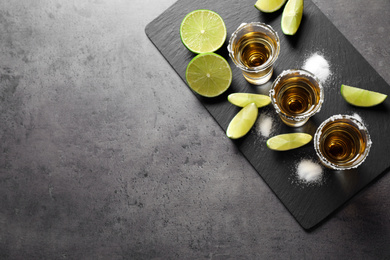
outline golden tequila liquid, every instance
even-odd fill
[[[290,126],[297,127],[303,125],[314,113],[318,112],[321,107],[323,100],[323,92],[322,88],[314,76],[308,72],[300,70],[290,70],[282,72],[275,81],[271,89],[270,94],[271,100],[275,108],[279,114],[283,122]]]
[[[270,26],[260,23],[251,23],[239,27],[233,34],[228,46],[229,54],[235,63],[242,71],[243,75],[248,82],[258,85],[266,83],[271,78],[273,70],[273,64],[277,58],[279,53],[280,47],[279,39],[277,34]]]
[[[262,65],[268,61],[272,54],[272,43],[270,43],[271,39],[264,34],[260,32],[249,32],[240,38],[238,42],[233,47],[236,54],[240,62],[245,66],[249,68],[254,68]]]
[[[254,70],[258,67],[266,63],[272,56],[274,43],[272,43],[270,38],[264,34],[260,32],[249,32],[240,38],[236,45],[233,46],[235,52],[238,59],[240,63],[246,67]],[[272,67],[265,68],[267,69],[251,72],[243,71],[244,77],[251,82],[251,78],[256,77],[254,78],[264,77],[268,74],[272,73]]]
[[[363,162],[367,155],[371,145],[371,141],[367,130],[363,124],[358,119],[351,116],[347,116],[337,115],[326,121],[319,127],[315,135],[315,149],[321,160],[325,165],[331,168],[340,170],[357,167],[359,165]]]

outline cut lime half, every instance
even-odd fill
[[[281,134],[273,137],[267,140],[267,147],[272,150],[281,151],[285,151],[293,149],[298,148],[308,143],[312,140],[312,136],[310,134],[304,133],[289,133],[287,134]]]
[[[271,100],[269,96],[265,95],[248,93],[233,93],[228,96],[228,101],[233,104],[240,107],[244,107],[249,104],[251,103],[255,103],[258,108],[266,106],[270,104]]]
[[[229,87],[231,83],[232,79],[232,72],[230,66],[226,60],[221,56],[217,54],[213,53],[202,53],[204,54],[199,54],[191,60],[187,67],[186,72],[186,80],[190,88],[197,93],[202,96],[207,97],[215,97],[221,94],[226,91]]]
[[[227,36],[227,32],[225,24],[223,20],[220,15],[213,11],[200,9],[193,11],[186,15],[182,21],[180,28],[180,34],[182,42],[189,50],[193,52],[198,54],[200,53],[213,52],[219,49],[223,45],[225,41]]]
[[[281,28],[284,34],[289,35],[294,35],[297,31],[300,25],[302,18],[304,5],[303,0],[288,0],[288,1],[283,11],[281,22]]]
[[[256,121],[258,113],[258,109],[255,103],[251,103],[240,110],[236,115],[231,121],[227,129],[226,133],[229,138],[233,139],[237,139],[242,137],[246,135],[250,130]]]
[[[387,97],[387,95],[380,93],[363,89],[355,87],[345,85],[341,85],[341,94],[344,99],[350,104],[355,106],[364,107],[371,107],[379,104],[383,102]]]
[[[255,4],[254,6],[259,10],[266,13],[270,13],[274,12],[278,10],[285,4],[286,0],[258,0]]]

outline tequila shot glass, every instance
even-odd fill
[[[253,22],[251,23],[245,23],[240,25],[232,35],[229,41],[228,48],[229,55],[237,67],[240,68],[245,79],[250,83],[256,85],[260,85],[268,82],[272,75],[273,71],[273,66],[278,57],[280,50],[280,41],[277,32],[269,25],[259,22]]]
[[[276,78],[271,87],[269,94],[273,106],[283,122],[287,125],[293,127],[299,127],[303,125],[308,121],[310,117],[319,112],[322,106],[324,99],[324,92],[322,86],[317,78],[310,72],[303,70],[285,70]]]
[[[372,144],[368,131],[365,125],[356,117],[348,115],[334,115],[323,122],[318,128],[314,136],[314,146],[316,153],[322,164],[331,169],[336,170],[345,170],[355,168],[362,164],[368,155]]]

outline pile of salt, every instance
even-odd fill
[[[315,163],[310,160],[306,159],[304,159],[298,164],[297,169],[297,174],[300,180],[307,183],[313,183],[318,182],[322,179],[322,175],[323,171],[321,166],[319,164]]]
[[[322,56],[318,53],[315,53],[309,57],[304,63],[302,68],[312,73],[318,78],[321,83],[324,83],[328,78],[331,74],[331,73],[328,61]]]
[[[273,119],[265,113],[262,113],[259,118],[256,124],[256,129],[258,133],[265,137],[269,137],[272,131]]]

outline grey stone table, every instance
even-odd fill
[[[0,259],[329,259],[389,259],[390,255],[390,175],[386,174],[361,192],[317,228],[309,232],[302,229],[225,134],[145,35],[144,27],[176,0],[91,0],[75,1],[44,0],[38,1],[0,1]],[[388,83],[390,83],[390,2],[386,0],[313,0],[319,7]]]

